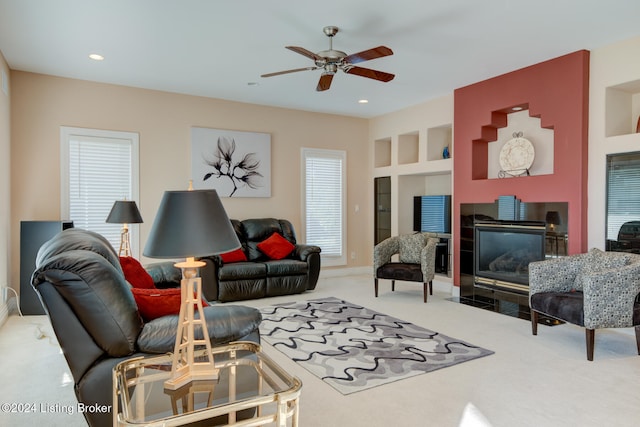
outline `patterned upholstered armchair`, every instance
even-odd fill
[[[595,329],[602,328],[623,328],[635,326],[635,331],[638,351],[640,355],[640,255],[621,252],[604,252],[595,248],[587,253],[529,263],[529,303],[531,308],[532,333],[536,336],[539,313],[586,328],[586,337],[587,359],[593,361]]]
[[[427,303],[427,291],[433,295],[432,282],[435,272],[436,245],[440,242],[435,233],[415,233],[415,234],[395,236],[380,242],[374,249],[374,276],[375,296],[378,297],[378,279],[384,279],[391,280],[393,292],[395,288],[395,280],[419,282],[423,283],[424,302]],[[397,254],[399,262],[392,261],[392,257]]]

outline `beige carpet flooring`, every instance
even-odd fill
[[[299,295],[242,302],[257,307],[288,301],[296,301],[318,297],[335,296],[495,351],[493,355],[353,394],[344,396],[265,343],[265,351],[279,364],[303,381],[300,409],[301,427],[352,426],[458,426],[467,403],[472,403],[493,426],[637,426],[640,422],[640,362],[632,329],[596,331],[595,361],[586,361],[583,329],[570,325],[550,327],[540,325],[538,337],[531,336],[530,322],[448,301],[450,290],[448,284],[436,282],[434,293],[427,304],[422,303],[421,286],[400,282],[392,294],[389,282],[381,282],[380,298],[374,298],[372,278],[364,276],[322,278],[315,291]],[[0,329],[0,403],[35,404],[35,413],[10,413],[0,410],[0,426],[86,426],[81,415],[40,411],[41,405],[74,406],[75,398],[69,373],[46,316],[19,317],[13,313]]]

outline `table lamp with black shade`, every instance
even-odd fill
[[[217,379],[217,370],[214,365],[213,356],[202,305],[202,285],[198,269],[206,264],[194,258],[231,251],[240,247],[240,243],[216,191],[212,190],[189,190],[185,191],[165,191],[143,253],[146,256],[153,258],[186,258],[185,262],[174,264],[182,270],[181,293],[181,305],[170,379],[165,382],[165,388],[174,390],[194,380],[206,380]],[[196,346],[205,347],[205,356],[196,360],[195,353]],[[200,326],[203,340],[195,339],[194,330],[195,325]],[[195,317],[196,309],[199,317]]]
[[[547,224],[549,224],[551,232],[555,231],[555,226],[561,224],[561,220],[560,215],[558,211],[547,211],[546,214],[545,220]]]
[[[106,223],[112,223],[123,224],[121,232],[121,238],[119,252],[120,257],[131,256],[130,239],[128,224],[144,223],[135,201],[125,200],[117,200],[112,207],[111,211],[106,219]]]

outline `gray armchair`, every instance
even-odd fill
[[[415,234],[395,236],[382,241],[374,247],[374,278],[375,296],[378,297],[378,279],[384,279],[391,280],[392,286],[392,291],[395,291],[395,280],[419,282],[423,283],[424,302],[427,303],[427,293],[433,294],[433,287],[432,283],[435,273],[435,267],[436,245],[440,242],[435,233],[415,233]],[[392,261],[392,257],[397,254],[399,262]]]
[[[640,348],[640,255],[618,252],[604,252],[595,248],[587,253],[529,263],[529,302],[531,310],[532,333],[536,336],[539,313],[573,324],[585,327],[586,337],[587,359],[593,361],[595,329],[602,328],[618,328],[635,327],[636,341],[639,355]]]

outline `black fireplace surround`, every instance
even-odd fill
[[[528,263],[535,260],[559,256],[555,244],[557,236],[564,236],[565,243],[568,239],[568,202],[523,202],[515,196],[502,196],[491,203],[460,203],[460,209],[459,248],[455,255],[460,268],[460,302],[529,320],[528,293]],[[546,221],[548,212],[558,212],[559,220],[552,223]],[[561,250],[565,245],[559,244]]]

